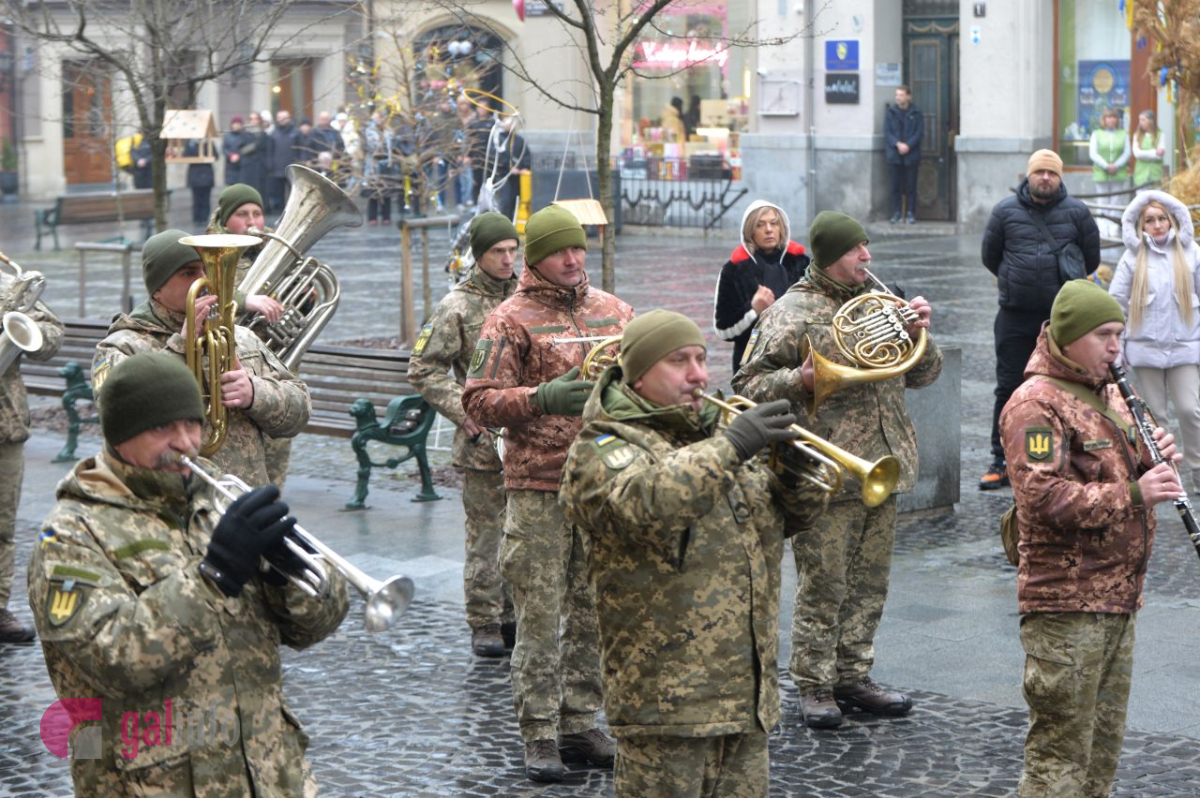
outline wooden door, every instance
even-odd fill
[[[313,68],[311,59],[280,59],[272,61],[272,114],[284,109],[291,114],[297,128],[301,119],[306,117],[315,122],[313,114]]]
[[[953,142],[959,125],[958,72],[959,23],[956,18],[906,19],[904,38],[906,57],[904,68],[912,92],[914,105],[922,111],[924,126],[917,182],[917,219],[953,221],[956,207],[956,166]]]
[[[111,140],[112,106],[111,83],[107,75],[92,62],[70,61],[63,63],[62,107],[64,173],[68,185],[112,182],[113,175],[114,144]]]

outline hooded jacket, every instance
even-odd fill
[[[60,698],[96,697],[102,700],[98,758],[71,759],[72,778],[79,796],[130,796],[147,794],[295,795],[315,793],[316,784],[303,757],[309,739],[283,696],[279,644],[304,649],[333,633],[347,612],[349,602],[344,579],[330,568],[330,593],[326,599],[312,599],[295,586],[275,586],[253,577],[238,598],[228,598],[198,571],[219,516],[213,508],[212,489],[198,478],[131,467],[108,451],[79,462],[57,487],[57,502],[46,520],[29,566],[29,600],[50,677]],[[72,742],[81,743],[85,724],[73,726]],[[213,464],[200,461],[211,474]]]
[[[1087,274],[1094,272],[1100,263],[1100,245],[1099,230],[1088,209],[1081,201],[1069,196],[1064,184],[1047,204],[1034,202],[1027,177],[1020,184],[1015,194],[999,202],[992,211],[982,241],[982,261],[986,268],[998,278],[1000,307],[1039,316],[1043,320],[1048,319],[1054,299],[1062,285],[1057,264],[1057,250],[1065,243],[1073,241],[1082,249]],[[1052,248],[1030,214],[1040,214],[1057,245]]]
[[[466,414],[485,427],[505,428],[504,476],[506,489],[557,491],[562,467],[568,449],[582,426],[580,418],[543,414],[535,399],[538,386],[581,365],[592,343],[555,344],[552,339],[564,337],[617,336],[634,316],[632,307],[614,296],[590,287],[585,271],[579,284],[569,288],[553,284],[540,275],[535,266],[527,266],[520,275],[514,295],[499,305],[485,321],[471,364],[462,399]]]
[[[1126,249],[1115,271],[1109,292],[1117,300],[1127,317],[1138,253],[1144,246],[1147,260],[1147,303],[1137,330],[1127,325],[1124,336],[1124,360],[1129,366],[1168,369],[1178,366],[1200,364],[1200,250],[1194,240],[1194,227],[1187,208],[1171,195],[1158,191],[1147,191],[1137,195],[1122,216],[1122,236]],[[1172,230],[1161,247],[1147,233],[1138,239],[1137,224],[1150,199],[1160,201],[1175,220],[1179,232]],[[1190,324],[1186,324],[1175,293],[1172,252],[1176,235],[1182,247],[1190,274],[1189,291],[1192,319]]]
[[[726,436],[714,433],[717,410],[707,403],[699,414],[689,406],[659,407],[621,384],[619,365],[603,373],[584,410],[584,425],[564,468],[559,500],[565,515],[591,538],[589,577],[594,589],[601,644],[606,717],[615,736],[707,737],[772,730],[779,718],[777,653],[780,567],[784,538],[810,526],[826,505],[826,494],[806,484],[789,488],[755,459],[743,463]]]
[[[473,441],[462,428],[467,416],[462,403],[463,386],[484,323],[491,311],[512,294],[518,281],[515,276],[505,280],[493,279],[476,265],[465,280],[457,285],[438,304],[431,320],[423,327],[413,348],[407,374],[409,383],[436,411],[457,426],[452,447],[452,461],[456,467],[497,472],[502,469],[491,434],[485,433]]]
[[[1018,599],[1020,612],[1076,612],[1131,613],[1143,605],[1142,589],[1154,539],[1155,514],[1143,504],[1137,480],[1143,472],[1135,434],[1131,437],[1127,427],[1133,422],[1117,388],[1106,380],[1096,379],[1064,357],[1049,336],[1045,325],[1026,368],[1026,381],[1015,391],[1001,413],[1000,428],[1017,510],[1019,532]],[[1125,422],[1122,427],[1045,377],[1050,377],[1086,386]]]
[[[760,285],[765,285],[773,291],[778,299],[802,276],[810,260],[803,245],[790,240],[790,222],[785,210],[762,199],[751,203],[744,212],[739,230],[744,231],[749,215],[763,206],[775,209],[781,221],[781,247],[772,252],[758,251],[753,242],[743,234],[740,242],[720,271],[714,297],[714,327],[719,337],[733,342],[733,371],[738,370],[751,330],[759,316],[750,303]]]

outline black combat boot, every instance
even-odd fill
[[[608,767],[614,764],[616,750],[615,741],[601,730],[595,728],[579,733],[562,735],[559,741],[559,751],[564,762],[581,763],[586,762],[594,765]]]
[[[892,716],[901,716],[907,714],[913,707],[911,698],[905,694],[888,690],[867,677],[854,686],[834,688],[834,699],[844,712],[854,708],[874,714]]]
[[[525,766],[527,777],[532,781],[544,783],[561,782],[564,776],[564,767],[555,740],[551,739],[533,740],[525,744]]]
[[[842,713],[834,699],[833,692],[827,689],[818,689],[811,693],[801,695],[800,701],[804,723],[808,728],[831,729],[839,727],[842,721]]]
[[[488,624],[472,629],[472,649],[475,654],[482,657],[502,657],[505,653],[505,647],[499,624]]]
[[[32,628],[24,626],[8,609],[0,610],[0,643],[21,643],[33,641],[37,636]]]
[[[515,621],[508,621],[500,624],[500,630],[506,649],[510,651],[514,648],[516,636],[517,628]]]

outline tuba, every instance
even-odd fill
[[[252,230],[252,234],[268,239],[239,286],[245,295],[269,294],[285,306],[281,319],[274,324],[254,313],[244,313],[238,321],[256,333],[290,370],[295,371],[305,353],[336,310],[340,297],[340,288],[336,277],[330,268],[313,257],[305,257],[306,251],[329,231],[340,226],[359,227],[363,218],[354,201],[339,187],[313,170],[297,163],[286,168],[292,189],[279,226],[274,233]]]
[[[862,294],[851,299],[841,306],[832,319],[833,340],[842,354],[856,366],[847,366],[836,363],[819,354],[806,333],[804,349],[812,354],[814,387],[812,395],[805,403],[810,417],[829,395],[850,386],[884,380],[906,373],[923,357],[927,343],[927,332],[922,327],[914,340],[905,329],[920,317],[902,299],[888,293],[887,287],[868,271],[868,277],[882,290]]]
[[[35,271],[26,271],[0,251],[0,262],[11,268],[15,274],[13,279],[0,282],[0,319],[2,323],[0,330],[0,374],[4,373],[22,353],[39,351],[43,344],[43,337],[40,327],[28,314],[33,308],[44,289],[45,279],[42,273]]]
[[[208,456],[223,445],[228,429],[228,415],[222,400],[221,375],[237,368],[236,346],[234,326],[236,266],[243,250],[259,243],[259,239],[251,236],[225,234],[190,236],[179,239],[181,244],[195,248],[204,264],[205,276],[195,281],[189,289],[186,300],[186,321],[184,331],[184,342],[187,364],[198,382],[205,405],[207,422],[210,428],[209,438],[202,443],[201,454]],[[205,318],[197,320],[195,306],[197,298],[205,293],[215,295],[218,299]]]

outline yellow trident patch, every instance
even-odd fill
[[[430,339],[432,332],[432,323],[423,326],[418,338],[413,347],[412,354],[419,357],[425,349]]]
[[[1051,428],[1040,427],[1036,428],[1030,428],[1025,431],[1025,447],[1027,456],[1032,460],[1039,461],[1045,461],[1050,459],[1054,450],[1053,434]]]
[[[61,583],[54,583],[49,592],[46,604],[46,616],[52,626],[57,627],[64,625],[81,609],[86,600],[85,588],[71,580]]]

